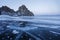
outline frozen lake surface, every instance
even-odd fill
[[[51,16],[42,16],[44,15],[38,16],[25,16],[15,17],[4,15],[0,15],[0,40],[60,40],[60,16],[55,16],[57,15],[54,16],[49,15]]]

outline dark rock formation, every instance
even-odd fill
[[[1,13],[3,11],[12,13],[15,12],[14,10],[9,8],[10,7],[4,6],[0,7],[0,9]]]
[[[10,7],[5,6],[1,6],[3,7],[0,7],[0,15],[8,15],[12,16],[15,12],[14,10],[9,8]]]
[[[0,15],[5,15],[16,16],[34,16],[34,14],[27,9],[25,5],[23,5],[19,7],[18,11],[15,12],[14,10],[9,8],[10,7],[4,6],[0,7]]]
[[[20,6],[17,12],[19,15],[20,16],[34,16],[34,14],[27,9],[25,5],[21,5],[23,6]]]

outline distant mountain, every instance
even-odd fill
[[[27,9],[25,5],[22,5],[22,7],[21,5],[17,11],[13,11],[15,10],[8,8],[10,7],[4,6],[0,7],[0,15],[5,15],[16,16],[34,16],[34,14]]]

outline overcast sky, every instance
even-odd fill
[[[59,13],[60,11],[60,0],[0,0],[0,8],[1,6],[5,6],[5,5],[15,10],[16,11],[17,10],[19,6],[24,5],[22,4],[26,5],[27,8],[31,11],[36,14],[40,14],[51,13],[49,14],[54,13]]]

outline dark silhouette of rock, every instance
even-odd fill
[[[27,9],[25,5],[21,5],[23,6],[20,6],[17,12],[19,16],[34,16],[34,14]]]
[[[4,6],[0,7],[0,15],[5,15],[16,16],[34,16],[34,14],[27,9],[25,5],[23,5],[19,7],[18,11],[15,12],[14,10],[9,8],[10,7]]]
[[[3,7],[0,7],[0,15],[8,15],[12,16],[15,12],[14,10],[9,8],[10,7],[5,6],[1,6]]]
[[[0,7],[0,9],[1,13],[3,11],[12,13],[15,12],[14,10],[9,8],[10,7],[4,6]]]

